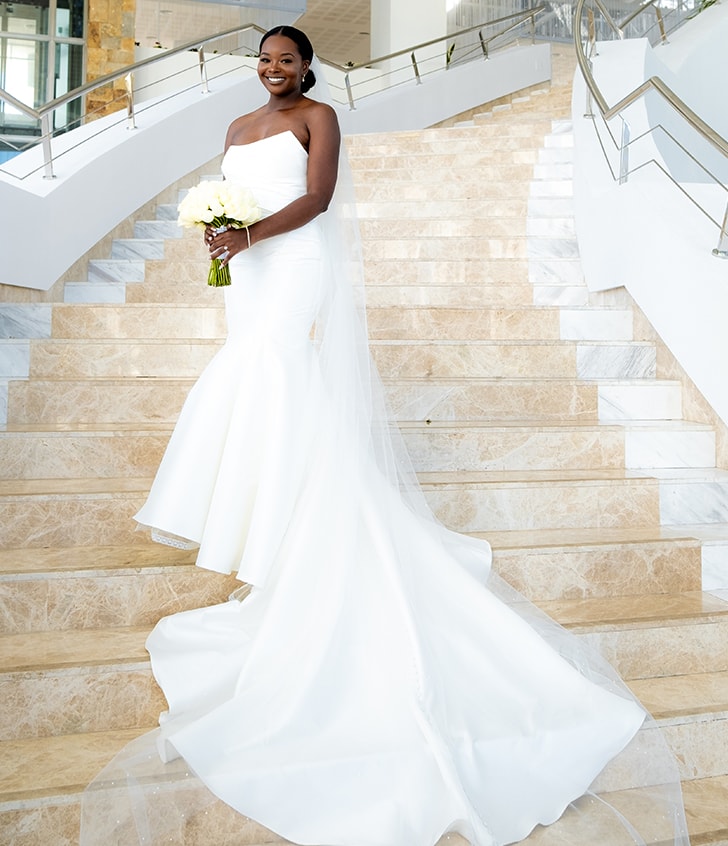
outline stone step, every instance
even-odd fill
[[[493,164],[487,162],[487,156],[476,153],[466,153],[459,155],[444,156],[394,157],[385,157],[367,162],[367,167],[358,166],[353,171],[353,179],[355,188],[361,185],[386,183],[405,184],[416,182],[425,185],[435,183],[439,185],[448,184],[448,193],[457,185],[474,183],[474,173],[478,182],[495,183],[515,182],[525,184],[533,175],[535,166],[531,164]]]
[[[420,473],[424,493],[436,516],[446,525],[460,532],[589,527],[632,527],[659,523],[662,487],[667,483],[636,471],[603,469],[599,471],[560,470]],[[151,478],[94,478],[76,479],[16,480],[0,481],[0,520],[5,530],[0,541],[0,548],[132,544],[145,542],[131,519],[144,502],[151,483]],[[696,498],[702,493],[702,480],[696,478]],[[692,504],[692,514],[700,510],[700,499]],[[689,486],[685,484],[684,499],[689,501]]]
[[[127,283],[140,282],[144,280],[145,262],[140,259],[123,259],[91,259],[88,264],[88,281],[106,283]]]
[[[415,238],[437,239],[458,238],[502,238],[525,237],[527,233],[524,218],[501,216],[494,216],[483,219],[474,218],[464,219],[448,219],[426,218],[419,216],[418,218],[380,217],[373,219],[365,219],[360,222],[361,235],[366,241],[381,240],[407,240]]]
[[[366,154],[373,148],[385,148],[385,155],[390,151],[411,151],[419,145],[426,145],[433,142],[443,144],[475,139],[497,139],[498,145],[512,138],[538,136],[539,132],[550,133],[554,128],[552,119],[547,117],[522,121],[514,121],[506,130],[501,126],[488,125],[456,128],[434,128],[396,132],[379,132],[350,135],[345,139],[350,158],[354,159],[361,154]]]
[[[534,301],[537,301],[537,289],[546,286],[554,289],[578,287],[582,293],[585,287],[584,275],[580,259],[576,257],[565,259],[559,259],[552,257],[542,257],[537,259],[532,257],[529,264],[529,279],[534,287]]]
[[[655,373],[655,348],[647,342],[608,342],[596,343],[557,341],[547,342],[523,342],[474,340],[467,344],[456,342],[408,342],[404,341],[372,342],[371,347],[375,363],[385,378],[459,377],[512,378],[526,375],[530,378],[554,378],[575,377],[583,379],[630,379],[652,377]]]
[[[193,566],[197,553],[149,543],[128,546],[43,547],[0,550],[0,630],[3,634],[151,625],[162,615],[224,600],[239,582]],[[513,531],[480,533],[493,544],[494,570],[533,601],[592,598],[690,591],[701,589],[701,544],[707,543],[689,532],[637,525],[625,528]],[[728,542],[728,528],[722,527],[723,546]],[[70,601],[77,591],[85,598],[83,602]]]
[[[129,239],[115,239],[112,244],[111,255],[111,259],[116,260],[145,260],[149,259],[158,260],[164,260],[164,240],[160,238],[153,239],[149,238],[136,237]]]
[[[526,222],[526,230],[527,236],[537,238],[564,238],[573,239],[575,236],[575,222],[572,216],[558,217],[553,216],[545,217],[540,217],[528,215]]]
[[[385,340],[489,339],[493,340],[548,339],[580,339],[591,334],[592,339],[621,340],[631,337],[631,312],[612,309],[562,310],[546,307],[497,308],[461,306],[457,307],[400,304],[386,307],[368,307],[367,314],[369,338]],[[52,334],[57,339],[223,339],[226,333],[224,305],[220,301],[217,305],[160,304],[88,305],[56,305],[53,313]]]
[[[155,219],[157,220],[139,220],[134,223],[134,239],[165,239],[178,238],[182,237],[184,229],[178,226],[176,220]]]
[[[661,470],[656,468],[652,472],[660,480],[660,519],[662,524],[678,526],[701,523],[708,524],[722,524],[728,522],[728,471],[712,469]]]
[[[431,285],[476,286],[497,287],[529,283],[529,262],[526,258],[518,259],[490,259],[478,258],[465,261],[449,258],[440,260],[403,262],[394,259],[370,260],[364,264],[364,273],[368,291],[371,286],[390,284],[427,286]]]
[[[548,196],[529,196],[527,201],[528,217],[533,218],[574,217],[574,204],[572,195],[568,194],[560,197]]]
[[[446,199],[450,201],[471,198],[478,200],[522,199],[528,196],[528,189],[526,183],[522,181],[479,182],[471,179],[470,181],[456,182],[447,185]],[[356,203],[403,201],[432,201],[433,193],[433,186],[424,182],[390,182],[379,184],[356,184]],[[437,187],[441,189],[442,182],[438,182]],[[564,197],[572,195],[564,193]]]
[[[3,740],[0,746],[0,832],[17,823],[22,812],[32,819],[34,811],[43,804],[47,814],[63,796],[67,805],[75,802],[86,784],[123,745],[144,730],[144,725],[125,729],[107,729],[98,732]],[[679,698],[686,708],[702,710],[701,717],[664,709],[659,724],[682,764],[686,802],[693,833],[702,814],[690,814],[691,802],[699,796],[702,802],[694,808],[716,808],[715,801],[726,795],[726,778],[724,773],[706,774],[715,768],[715,755],[726,743],[725,723],[726,697],[726,673],[692,674],[676,681],[670,686],[682,694]],[[568,814],[556,826],[542,831],[550,839],[544,840],[541,831],[534,833],[536,844],[588,841],[563,841],[566,824],[571,820]],[[665,690],[659,690],[659,684],[650,684],[649,690],[658,706]],[[256,839],[275,843],[265,831],[254,825]],[[709,813],[699,829],[704,833],[709,829]],[[594,835],[594,820],[590,820],[590,833]],[[600,836],[599,844],[613,843]],[[66,824],[71,824],[71,814],[67,814]],[[250,824],[246,824],[245,832],[250,833]],[[689,757],[683,760],[681,753],[687,753]],[[17,761],[23,761],[23,768],[17,766]],[[705,803],[706,796],[714,801]],[[700,843],[711,842],[701,838]]]
[[[612,425],[586,422],[536,421],[527,422],[456,421],[404,422],[400,428],[415,471],[427,472],[471,470],[526,470],[630,468],[715,467],[715,431],[706,425],[675,422]],[[87,426],[80,428],[42,426],[10,428],[0,440],[0,479],[57,479],[99,477],[147,476],[155,473],[171,433],[171,425],[131,423]]]
[[[446,143],[434,142],[411,149],[407,146],[375,146],[366,152],[350,158],[351,169],[354,173],[371,170],[381,167],[390,168],[419,168],[427,161],[443,166],[447,163],[456,166],[466,165],[471,167],[490,166],[533,166],[539,163],[538,145],[501,147],[493,144],[492,139],[474,138]]]
[[[467,137],[453,138],[445,138],[438,136],[430,140],[420,140],[412,139],[406,142],[393,141],[363,145],[358,144],[350,145],[347,138],[347,148],[352,169],[362,166],[366,167],[373,161],[389,160],[405,157],[416,160],[418,156],[448,157],[471,154],[501,156],[507,160],[513,160],[513,156],[526,156],[535,163],[538,159],[540,143],[534,144],[532,135],[519,136],[502,133],[496,144],[493,140],[492,133],[489,128],[485,133],[475,130],[468,133]],[[524,139],[528,146],[513,143],[520,138]],[[501,139],[505,142],[505,146],[500,146]]]
[[[538,163],[534,166],[533,173],[534,180],[555,179],[572,179],[573,175],[573,163],[567,162],[556,163],[550,162],[548,163]]]
[[[178,550],[150,542],[145,533],[137,532],[131,544],[114,546],[92,545],[81,547],[28,547],[0,550],[0,630],[1,634],[24,636],[31,632],[68,632],[70,638],[77,631],[95,629],[151,628],[162,615],[224,601],[240,583],[233,576],[225,576],[195,567],[196,551]]]
[[[534,258],[551,259],[565,259],[565,249],[570,259],[578,258],[574,239],[560,239],[558,253],[552,238],[527,239],[523,221],[515,228],[494,223],[492,229],[486,220],[481,227],[470,227],[475,235],[463,236],[456,227],[449,234],[432,236],[422,241],[417,233],[418,226],[413,227],[413,237],[397,239],[385,238],[373,238],[364,242],[362,247],[365,266],[373,261],[388,260],[400,263],[403,258],[444,263],[451,265],[478,262],[483,266],[495,261]],[[150,274],[163,275],[162,281],[206,281],[209,256],[201,240],[197,237],[165,242],[165,262],[149,260],[145,270]],[[178,264],[191,262],[195,265],[191,271],[182,267],[178,278]],[[127,280],[131,284],[137,284],[147,277]]]
[[[581,527],[604,528],[628,528],[659,523],[660,483],[649,475],[639,475],[637,471],[605,470],[600,471],[552,470],[523,472],[513,471],[438,473],[420,473],[420,480],[430,507],[445,525],[459,532],[489,532],[507,530],[576,529]]]
[[[156,220],[173,221],[177,222],[178,214],[178,203],[159,203],[156,207]]]
[[[525,194],[521,197],[477,200],[444,198],[438,202],[432,199],[420,202],[393,199],[388,201],[361,202],[357,203],[357,211],[361,230],[365,230],[367,221],[380,218],[401,221],[407,224],[420,219],[439,220],[443,223],[461,221],[498,221],[503,218],[521,221],[520,227],[528,209],[528,201]]]
[[[371,259],[364,262],[364,272],[367,288],[384,284],[405,285],[428,285],[504,287],[515,284],[529,284],[529,262],[527,258],[504,258],[500,259],[477,257],[465,260],[451,258],[403,262],[395,258],[377,260]],[[190,250],[192,257],[179,256],[166,262],[147,262],[146,283],[130,285],[127,290],[128,301],[134,301],[136,287],[146,288],[146,297],[152,301],[154,293],[160,285],[176,284],[179,290],[177,301],[185,303],[190,288],[207,291],[206,283],[210,261],[203,255],[195,257],[197,246]],[[572,270],[559,261],[558,268],[542,260],[536,268],[531,261],[531,275],[535,283],[557,285],[578,284],[585,290],[580,263],[576,260]],[[498,302],[508,305],[507,292],[494,292]],[[214,290],[208,294],[210,303],[220,301],[220,292]],[[561,273],[570,273],[569,277],[561,278]]]
[[[673,686],[679,686],[673,677],[690,674],[717,673],[722,677],[728,670],[728,651],[725,646],[728,629],[728,602],[707,593],[697,591],[680,594],[662,594],[654,596],[612,597],[583,600],[559,600],[538,602],[539,607],[570,631],[584,637],[617,671],[627,681],[642,679],[638,687],[642,694],[651,699],[653,707],[659,704],[664,719],[670,710],[670,696],[666,701],[664,692],[669,690],[671,677]],[[674,716],[679,717],[685,710],[684,705],[676,698]],[[722,755],[721,767],[725,769],[728,756]],[[726,692],[724,679],[719,688],[723,696]],[[687,688],[682,688],[683,698],[690,692]],[[690,777],[702,777],[697,774],[685,773]],[[661,680],[653,686],[652,679]],[[724,721],[728,713],[719,718]]]
[[[153,726],[166,704],[154,681],[144,644],[152,625],[144,626],[36,632],[0,636],[0,687],[5,702],[14,704],[0,716],[0,742],[86,732],[137,729]],[[603,624],[597,621],[579,625],[580,637],[593,640],[601,636],[603,627],[609,624],[611,651],[638,675],[630,678],[630,686],[662,728],[677,758],[684,763],[682,777],[697,778],[724,775],[728,760],[728,669],[705,672],[689,669],[691,657],[700,664],[707,651],[717,656],[728,625],[728,603],[704,603],[697,611],[700,593],[641,598],[646,604],[635,619],[629,598],[624,600],[624,616]],[[661,676],[664,663],[653,642],[656,628],[669,642],[686,641],[680,660],[671,663],[688,669]],[[616,607],[613,599],[574,603],[589,608],[594,619],[603,603]],[[565,615],[569,618],[568,602],[560,603]],[[703,644],[695,629],[703,626]],[[648,619],[648,608],[655,615]],[[659,616],[668,608],[664,620]]]
[[[404,420],[531,420],[535,419],[559,421],[567,418],[596,421],[603,394],[612,388],[623,389],[626,383],[602,384],[579,382],[574,379],[531,379],[526,376],[518,379],[415,379],[384,382],[389,402],[397,417]],[[193,377],[182,378],[128,379],[32,380],[12,381],[9,386],[9,421],[10,426],[134,423],[173,423],[193,382]],[[662,384],[646,381],[644,387],[648,395],[653,384],[660,388]],[[669,383],[669,388],[680,388],[676,383]]]
[[[506,309],[520,309],[534,305],[533,286],[529,285],[422,285],[370,284],[367,288],[366,296],[368,309],[376,309],[391,308],[400,306],[409,307],[417,306],[424,307],[480,308],[487,309],[501,308]]]
[[[126,299],[127,283],[73,282],[66,282],[64,286],[64,303],[73,304],[125,303]]]
[[[384,378],[516,378],[523,376],[530,378],[632,379],[654,377],[656,364],[655,346],[649,342],[604,342],[473,340],[467,343],[454,341],[372,341],[371,349],[375,363]],[[33,343],[30,372],[33,379],[53,379],[57,373],[63,373],[66,379],[134,377],[138,378],[183,377],[197,376],[221,345],[221,341],[195,338],[162,341],[65,339],[38,340]]]
[[[518,531],[493,531],[473,534],[489,541],[493,548],[493,570],[532,602],[603,597],[652,595],[700,590],[706,541],[689,529],[644,525],[636,527],[556,529],[545,529]],[[728,544],[728,527],[723,526],[721,532],[722,541]]]
[[[0,689],[6,706],[0,714],[0,742],[26,738],[129,729],[145,729],[154,724],[160,712],[166,708],[164,697],[154,681],[144,644],[151,626],[137,627],[35,632],[0,636]]]
[[[37,833],[43,843],[73,844],[79,841],[80,794],[86,785],[123,746],[140,734],[139,728],[123,731],[113,731],[6,742],[0,746],[0,766],[4,775],[0,784],[0,837],[4,842],[13,843],[19,830]],[[683,787],[692,843],[704,846],[723,846],[725,830],[725,808],[728,797],[728,776],[685,781]],[[621,826],[614,833],[611,811],[597,830],[593,818],[581,815],[578,811],[566,813],[560,821],[547,828],[539,828],[524,842],[532,846],[597,843],[601,846],[631,846],[632,838],[627,838]],[[257,824],[248,821],[241,829],[240,817],[219,803],[205,809],[206,821],[215,843],[221,846],[261,846],[285,842]],[[211,837],[192,824],[190,837],[178,842],[177,846],[209,846]],[[646,846],[668,846],[663,819],[656,820],[654,834]],[[640,801],[639,791],[627,791],[608,797],[616,803],[631,806]],[[437,846],[466,846],[466,841],[457,836],[447,835]],[[589,826],[585,831],[580,830],[585,822]]]
[[[598,391],[598,418],[604,422],[613,421],[660,419],[680,419],[682,415],[682,386],[680,382],[667,380],[656,380],[652,382],[618,382],[610,384],[600,384]]]
[[[36,303],[20,303],[16,304],[0,304],[0,340],[15,340],[49,336],[52,308],[50,304]]]
[[[0,339],[0,379],[4,380],[13,379],[23,379],[28,378],[30,357],[30,339]]]

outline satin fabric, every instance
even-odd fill
[[[232,260],[233,286],[225,291],[229,336],[188,397],[148,501],[136,517],[141,523],[200,544],[198,565],[225,573],[234,572],[254,587],[246,598],[161,619],[147,641],[153,670],[170,706],[161,719],[160,752],[166,760],[181,755],[200,780],[222,801],[295,843],[342,846],[431,846],[447,831],[457,831],[479,846],[517,842],[538,824],[553,823],[638,732],[646,714],[628,695],[592,683],[486,586],[490,560],[488,544],[457,536],[413,512],[375,466],[360,460],[357,436],[339,431],[310,331],[324,295],[322,227],[318,221],[255,246]],[[305,191],[307,155],[291,132],[227,150],[223,165],[225,176],[252,189],[263,207],[273,212]]]

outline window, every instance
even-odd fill
[[[85,0],[26,0],[26,2],[0,2],[0,87],[23,104],[35,108],[81,85],[84,80],[85,50]],[[19,110],[0,99],[0,159],[33,143],[40,133],[39,123]],[[80,98],[55,112],[53,120],[53,129],[61,130],[82,116],[82,104]]]

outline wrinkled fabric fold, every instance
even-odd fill
[[[254,247],[231,261],[233,284],[225,293],[229,337],[186,401],[148,500],[136,520],[200,544],[199,566],[237,575],[254,587],[245,599],[175,614],[160,621],[147,640],[154,674],[169,703],[158,730],[133,744],[97,778],[84,797],[82,844],[184,842],[190,827],[211,834],[221,818],[233,831],[253,820],[294,843],[333,846],[432,846],[447,832],[458,832],[478,846],[496,846],[519,841],[540,824],[584,818],[587,827],[611,826],[626,844],[646,844],[656,824],[663,842],[683,846],[688,842],[675,766],[659,731],[608,665],[492,575],[489,544],[450,532],[434,519],[398,459],[399,445],[388,438],[386,409],[377,409],[376,372],[355,355],[347,356],[349,320],[331,321],[338,310],[353,311],[353,294],[336,285],[329,248],[338,231],[325,216],[307,226]],[[305,191],[306,155],[291,132],[227,151],[224,174],[253,190],[262,206],[274,210]],[[341,394],[350,379],[362,396]]]

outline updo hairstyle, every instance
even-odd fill
[[[259,53],[261,52],[265,41],[271,36],[280,35],[288,38],[294,42],[298,47],[299,53],[304,61],[312,62],[314,52],[313,47],[307,35],[302,31],[294,27],[286,25],[281,25],[270,30],[262,36],[259,46]],[[313,71],[309,68],[302,82],[301,89],[302,93],[309,91],[316,83],[316,79]]]

